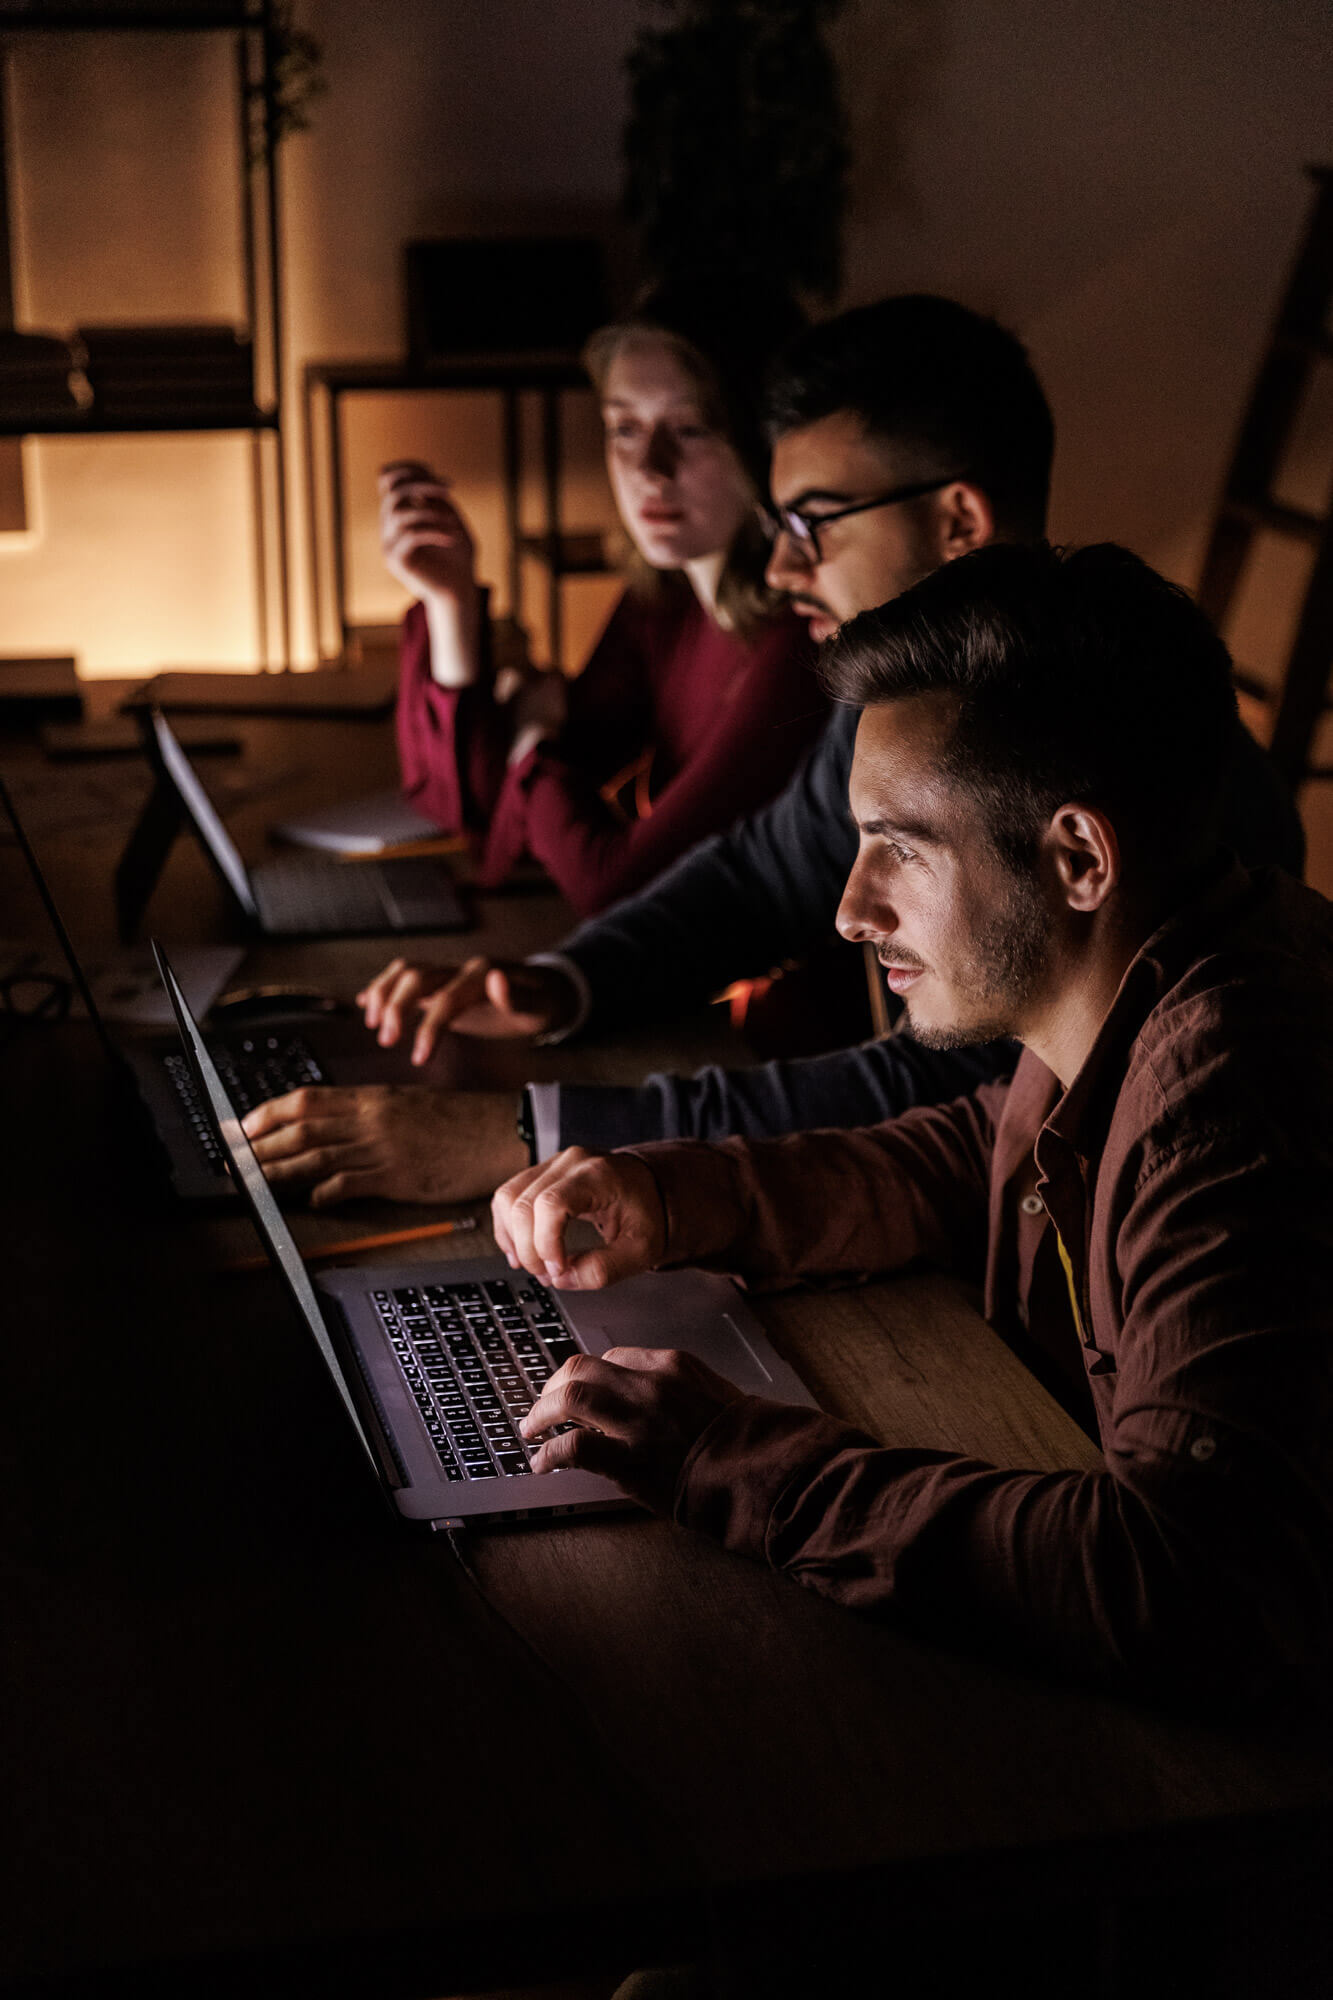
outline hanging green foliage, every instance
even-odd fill
[[[247,85],[250,164],[254,165],[264,156],[266,131],[274,148],[285,138],[311,128],[310,106],[328,87],[323,71],[323,49],[318,39],[295,22],[295,0],[274,0],[263,41],[269,81],[267,88],[262,77]]]
[[[624,139],[626,215],[638,232],[643,260],[650,272],[716,271],[743,280],[750,271],[827,299],[836,293],[840,276],[840,238],[849,163],[849,147],[836,67],[823,30],[841,9],[844,0],[651,0],[665,24],[641,28],[629,52],[630,112]]]

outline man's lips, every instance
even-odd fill
[[[838,629],[840,621],[830,609],[816,600],[791,596],[788,600],[791,609],[807,622],[811,638],[818,644],[833,636]]]
[[[684,510],[660,505],[641,507],[638,511],[639,520],[649,525],[672,525],[684,519]]]
[[[881,959],[887,984],[895,994],[903,992],[921,976],[925,969],[923,965],[915,964],[907,965]]]

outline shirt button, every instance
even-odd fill
[[[1028,1215],[1037,1215],[1044,1213],[1044,1205],[1040,1197],[1034,1193],[1030,1193],[1022,1198],[1019,1205],[1022,1212]]]
[[[1200,1435],[1193,1440],[1189,1447],[1190,1457],[1199,1463],[1207,1463],[1214,1455],[1217,1448],[1216,1439],[1209,1435]]]

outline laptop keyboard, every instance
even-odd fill
[[[209,1041],[208,1047],[233,1105],[243,1115],[261,1102],[307,1085],[320,1084],[327,1080],[318,1060],[302,1036],[288,1032],[284,1034],[258,1034],[227,1043]],[[225,1173],[224,1159],[183,1052],[168,1054],[162,1059],[201,1154],[219,1174]]]
[[[439,861],[421,856],[382,863],[322,864],[304,859],[267,862],[251,873],[251,887],[266,931],[308,934],[345,928],[364,931],[423,928],[458,921],[460,914],[447,869]]]
[[[370,1296],[449,1482],[514,1476],[528,1471],[528,1451],[516,1428],[556,1369],[580,1348],[552,1295],[532,1279],[474,1284],[432,1284],[371,1292]]]
[[[294,933],[333,931],[345,926],[354,929],[390,928],[391,919],[386,913],[380,870],[371,864],[326,864],[299,861],[266,863],[251,873],[251,887],[266,931]]]

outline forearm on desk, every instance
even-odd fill
[[[985,1262],[989,1159],[995,1116],[1009,1085],[995,1082],[947,1106],[919,1107],[878,1126],[845,1131],[828,1129],[753,1140],[730,1138],[717,1143],[683,1140],[627,1148],[653,1173],[666,1221],[666,1264],[708,1264],[767,1285],[784,1285],[808,1276],[842,1277],[891,1272],[921,1257],[976,1282]]]
[[[879,1123],[917,1105],[953,1098],[1012,1070],[1017,1051],[1012,1043],[992,1043],[976,1049],[940,1052],[926,1050],[905,1035],[819,1056],[732,1069],[710,1066],[691,1075],[654,1073],[641,1086],[547,1085],[531,1087],[541,1158],[573,1144],[597,1151],[652,1141],[682,1138],[766,1137],[812,1128],[848,1128]]]

